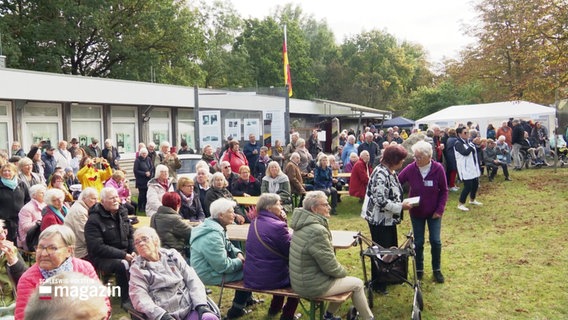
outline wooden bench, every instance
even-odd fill
[[[337,194],[340,195],[345,196],[349,196],[349,191],[347,190],[340,190],[342,191],[337,191]]]
[[[308,314],[310,320],[322,319],[326,310],[325,308],[325,303],[343,303],[352,296],[352,292],[347,292],[335,295],[315,298],[308,298],[302,297],[296,293],[290,288],[262,290],[254,289],[245,287],[243,281],[230,282],[222,284],[219,301],[219,308],[221,304],[221,300],[224,288],[258,293],[272,295],[294,298],[300,299],[300,305],[304,311],[304,312]],[[310,303],[309,307],[305,306],[302,300],[306,300]],[[319,309],[319,317],[316,318],[316,313]]]

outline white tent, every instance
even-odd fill
[[[495,128],[500,127],[503,121],[507,121],[511,118],[539,121],[544,125],[552,132],[555,126],[556,112],[555,108],[548,107],[525,101],[506,101],[501,102],[471,105],[459,105],[446,108],[415,121],[415,127],[425,124],[429,126],[436,124],[443,128],[450,127],[455,127],[459,124],[465,124],[470,121],[478,125],[482,137],[486,136],[487,125],[492,123]]]

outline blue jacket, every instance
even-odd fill
[[[202,224],[192,229],[190,241],[191,251],[191,265],[195,270],[199,277],[205,285],[220,285],[223,281],[228,282],[235,281],[243,279],[243,263],[235,256],[242,251],[238,249],[227,239],[226,232],[222,225],[212,218],[207,218]]]
[[[287,224],[272,213],[268,211],[260,211],[257,218],[252,222],[249,228],[246,245],[246,251],[247,255],[244,267],[244,286],[256,289],[275,289],[289,287],[290,283],[288,265],[288,259],[291,237]],[[266,248],[259,239],[259,236],[265,244],[273,250]],[[255,230],[255,222],[258,234],[258,237]],[[274,251],[281,255],[272,252]]]
[[[259,141],[255,141],[257,142],[253,145],[249,142],[245,143],[244,147],[243,148],[243,152],[245,155],[247,159],[250,168],[251,167],[255,166],[256,162],[258,162],[258,158],[260,153],[260,149],[262,145]],[[255,149],[257,152],[256,154],[252,154]]]
[[[330,167],[327,167],[324,169],[317,165],[314,171],[314,189],[316,190],[320,190],[327,189],[331,188],[333,183],[332,178],[332,172]]]

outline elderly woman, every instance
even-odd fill
[[[192,230],[190,242],[191,248],[191,263],[201,280],[207,285],[219,285],[223,282],[229,282],[243,279],[243,265],[245,261],[243,253],[228,240],[226,234],[226,229],[227,225],[232,224],[235,218],[234,208],[237,204],[233,201],[225,198],[220,198],[213,202],[210,207],[211,217],[206,219],[202,224]],[[228,311],[227,318],[237,318],[242,316],[247,312],[243,309],[253,302],[251,292],[236,290],[232,306]]]
[[[112,176],[112,169],[105,158],[97,158],[93,159],[88,157],[86,157],[81,160],[81,169],[77,172],[77,177],[81,184],[83,189],[88,187],[92,187],[96,188],[99,192],[105,186],[102,184]],[[102,169],[96,168],[100,165]]]
[[[57,189],[61,190],[64,194],[64,202],[71,204],[74,200],[72,195],[65,184],[63,176],[57,173],[53,173],[51,177],[48,184],[47,188],[48,190],[53,189]]]
[[[37,146],[32,146],[30,150],[27,155],[28,158],[32,160],[33,164],[32,168],[32,172],[37,173],[45,184],[45,179],[44,175],[45,169],[45,165],[41,159],[41,149]]]
[[[235,196],[259,196],[261,192],[261,184],[251,173],[251,169],[247,166],[243,165],[239,170],[239,178],[233,182],[231,189],[231,193]]]
[[[194,181],[196,185],[194,191],[198,197],[204,213],[206,218],[210,216],[206,205],[205,204],[206,196],[207,192],[210,188],[210,184],[211,174],[207,168],[200,168],[196,170],[197,173]]]
[[[352,152],[349,156],[349,160],[345,165],[344,163],[343,172],[347,173],[351,173],[353,169],[353,167],[357,162],[359,160],[359,156],[354,152]]]
[[[367,150],[363,150],[358,161],[354,166],[351,174],[349,190],[349,195],[356,197],[360,199],[360,203],[362,203],[365,196],[367,187],[372,169],[370,161],[370,155]]]
[[[393,246],[398,247],[397,226],[402,220],[402,210],[408,210],[412,206],[407,202],[403,202],[403,189],[399,182],[396,171],[401,168],[407,155],[406,149],[400,145],[391,145],[384,149],[382,159],[372,173],[367,188],[361,215],[367,220],[370,230],[371,236],[373,241],[385,248],[389,248]],[[374,290],[382,294],[387,294],[386,285],[388,284],[380,280],[376,268],[372,268],[372,286]]]
[[[145,148],[143,148],[138,151],[139,154],[135,160],[133,170],[136,182],[135,185],[138,190],[138,207],[140,211],[145,210],[147,201],[147,197],[148,183],[152,176],[154,168],[152,160],[148,156],[148,150]]]
[[[250,164],[251,167],[253,171],[252,173],[254,177],[258,180],[263,180],[261,179],[265,176],[266,170],[268,163],[272,161],[270,157],[268,155],[268,149],[266,146],[262,146],[259,151],[258,160],[254,163]]]
[[[415,161],[403,169],[398,177],[401,184],[408,183],[410,188],[409,193],[410,197],[420,196],[419,205],[410,209],[410,214],[414,238],[416,257],[416,266],[418,279],[421,281],[424,273],[424,255],[425,229],[426,223],[428,226],[430,247],[431,245],[432,265],[433,275],[436,282],[441,283],[445,282],[441,270],[441,222],[448,196],[448,190],[444,168],[440,163],[432,160],[432,148],[430,144],[424,141],[419,141],[411,147],[414,154]]]
[[[266,170],[266,174],[262,180],[261,189],[261,193],[271,193],[278,194],[285,209],[287,213],[291,213],[292,207],[291,188],[289,179],[287,175],[283,173],[279,165],[275,162],[270,162]]]
[[[483,204],[476,200],[477,191],[479,186],[479,178],[481,174],[480,169],[480,160],[478,157],[476,142],[480,140],[479,136],[473,140],[468,140],[468,132],[467,128],[461,127],[456,129],[458,137],[454,147],[454,152],[456,159],[458,173],[463,183],[464,187],[460,195],[458,202],[458,209],[462,211],[469,211],[469,208],[465,206],[468,195],[470,199],[469,204],[476,206],[480,206]]]
[[[129,294],[134,308],[145,315],[146,319],[153,320],[163,319],[214,320],[219,319],[207,305],[207,298],[203,284],[193,269],[185,262],[179,253],[175,250],[161,248],[160,238],[155,230],[149,227],[141,227],[134,232],[134,243],[138,255],[134,260],[130,269]]]
[[[105,182],[105,187],[111,187],[116,189],[119,196],[121,202],[128,210],[129,215],[135,215],[136,209],[135,207],[136,203],[132,203],[130,199],[131,191],[124,171],[119,169],[114,171],[110,179]]]
[[[169,177],[169,170],[167,166],[163,165],[157,165],[155,169],[155,177],[148,182],[148,187],[146,209],[146,215],[150,217],[155,214],[158,208],[162,205],[161,200],[163,196],[166,192],[171,192],[175,190],[175,189],[172,183],[173,179]]]
[[[16,243],[16,238],[18,226],[18,215],[20,210],[26,203],[30,201],[29,193],[24,182],[20,181],[17,176],[17,167],[11,163],[6,163],[1,167],[0,178],[0,219],[5,220],[5,226],[8,230],[8,240]]]
[[[68,212],[68,208],[64,205],[65,196],[64,192],[59,189],[54,188],[46,190],[45,199],[46,207],[42,211],[42,221],[40,227],[41,231],[54,224],[63,225],[66,216]]]
[[[166,249],[175,249],[183,255],[187,257],[189,240],[192,228],[189,221],[182,218],[182,217],[178,212],[181,206],[181,199],[178,193],[174,192],[166,192],[162,198],[162,206],[159,207],[155,215],[152,216],[150,226],[156,230],[160,236],[160,239]]]
[[[286,288],[290,286],[290,277],[288,267],[288,260],[291,238],[291,234],[286,223],[286,215],[280,201],[280,195],[269,193],[265,193],[260,196],[257,205],[258,216],[253,221],[249,229],[246,244],[247,262],[244,266],[244,285],[249,288],[265,290],[272,289]],[[287,302],[283,309],[284,297],[274,295],[268,313],[271,317],[282,311],[281,320],[293,320],[299,300],[294,298],[288,298]]]
[[[181,201],[181,206],[179,210],[179,213],[183,219],[186,219],[192,222],[203,222],[205,215],[201,203],[199,196],[195,191],[195,182],[191,179],[187,177],[180,177],[178,180],[177,190],[176,191],[180,197]]]
[[[68,226],[74,232],[76,239],[75,252],[75,256],[81,258],[86,258],[88,254],[84,231],[84,227],[88,219],[88,210],[98,202],[98,196],[99,192],[95,188],[89,187],[82,191],[78,198],[68,211],[67,215],[65,218],[64,225]]]
[[[368,306],[364,291],[364,284],[362,280],[347,275],[347,271],[338,261],[335,255],[331,239],[331,232],[328,226],[328,219],[330,215],[330,207],[327,201],[327,195],[321,191],[307,192],[302,208],[296,208],[294,212],[290,226],[295,230],[290,245],[289,264],[292,289],[301,296],[311,298],[333,295],[349,291],[353,291],[352,300],[362,319],[374,319],[371,311]],[[333,315],[340,307],[340,303],[330,303],[323,319],[341,320]]]
[[[224,176],[222,172],[218,172],[213,174],[210,181],[211,188],[207,192],[205,202],[205,207],[204,207],[206,215],[211,215],[210,208],[211,204],[216,200],[222,198],[228,199],[234,201],[233,197],[227,188],[228,183]],[[245,221],[245,217],[244,210],[237,206],[239,212],[235,216],[235,221],[239,224],[243,224]]]
[[[110,139],[106,139],[104,142],[104,148],[102,151],[102,157],[105,158],[113,170],[120,170],[119,165],[120,155],[116,147],[113,146],[113,141]]]
[[[38,174],[32,171],[33,167],[33,161],[26,157],[22,157],[18,162],[19,175],[19,179],[25,184],[28,190],[29,190],[32,185],[41,184],[45,185],[44,178]]]
[[[300,157],[300,161],[298,165],[300,169],[300,171],[304,174],[309,174],[311,171],[311,167],[310,163],[311,163],[313,159],[312,156],[307,149],[305,140],[301,138],[299,138],[296,143],[296,147],[295,152],[297,152]]]
[[[283,148],[281,140],[277,139],[275,142],[274,146],[271,147],[271,157],[270,157],[272,160],[277,162],[281,168],[283,168],[284,160],[284,148]]]
[[[328,156],[322,153],[318,159],[316,167],[314,171],[314,190],[319,190],[323,191],[326,195],[331,196],[331,214],[334,215],[336,214],[336,209],[338,200],[338,196],[337,189],[333,187],[333,183],[337,183],[337,179],[333,179],[331,167],[329,167],[329,163]]]
[[[23,319],[24,311],[30,296],[33,292],[45,279],[58,274],[69,271],[75,271],[86,275],[93,279],[100,281],[93,267],[89,262],[73,257],[75,241],[75,237],[73,231],[67,227],[62,225],[53,225],[42,231],[39,237],[39,242],[36,251],[36,263],[25,272],[20,279],[17,286],[17,294],[15,314],[15,319]],[[110,311],[110,304],[107,298],[107,303]],[[106,318],[110,317],[109,313]]]
[[[230,164],[232,172],[237,173],[242,165],[249,165],[248,161],[244,153],[239,150],[239,141],[234,140],[229,143],[229,149],[225,153],[221,161],[228,161]]]
[[[19,212],[18,233],[17,246],[26,250],[33,250],[33,248],[28,248],[26,242],[26,236],[28,231],[36,224],[41,224],[42,216],[42,211],[45,207],[44,196],[46,192],[46,187],[40,184],[32,186],[29,190],[29,192],[31,199],[28,203],[23,206]]]

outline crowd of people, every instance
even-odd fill
[[[316,129],[304,140],[298,132],[291,133],[291,142],[285,145],[278,141],[268,149],[251,134],[241,150],[239,142],[229,137],[225,146],[216,150],[210,145],[204,146],[194,179],[176,176],[182,162],[168,142],[140,144],[133,167],[138,200],[134,203],[124,168],[120,167],[120,155],[109,139],[101,149],[97,138],[88,145],[79,146],[77,139],[59,142],[57,148],[49,144],[34,145],[27,154],[16,141],[12,145],[11,154],[0,154],[0,225],[1,266],[10,279],[0,279],[0,285],[15,284],[18,292],[15,309],[15,319],[24,319],[27,304],[31,314],[42,305],[30,300],[39,285],[51,277],[73,272],[98,280],[98,274],[114,274],[124,308],[136,309],[150,319],[219,319],[207,304],[204,285],[220,285],[223,281],[244,280],[245,286],[259,290],[291,287],[302,296],[310,298],[352,291],[352,301],[363,319],[374,319],[367,305],[362,280],[350,276],[335,258],[328,225],[330,215],[338,214],[337,205],[341,200],[340,191],[344,188],[362,204],[361,216],[367,221],[372,240],[383,247],[398,246],[397,228],[405,210],[409,212],[415,239],[417,276],[421,281],[424,275],[425,227],[429,229],[433,280],[442,284],[440,229],[449,191],[459,191],[457,180],[463,185],[457,209],[464,211],[483,204],[476,197],[482,170],[488,170],[489,182],[494,180],[500,167],[506,181],[510,181],[509,167],[521,171],[525,158],[547,166],[546,155],[557,145],[560,153],[567,147],[562,135],[549,136],[545,127],[538,122],[511,119],[496,129],[489,125],[484,139],[473,123],[445,129],[433,126],[407,149],[401,144],[416,131],[408,133],[395,127],[382,130],[370,125],[359,134],[345,130],[340,134],[338,148],[325,154]],[[281,313],[281,319],[295,319],[298,300],[274,296],[268,311],[271,316]],[[247,291],[236,291],[228,318],[238,318],[247,313],[247,308],[259,302]],[[239,243],[227,241],[226,226],[235,224],[251,223],[245,252]],[[151,218],[150,227],[134,230],[129,215],[144,213]],[[372,267],[372,289],[387,295],[387,285]],[[259,196],[257,206],[239,207],[234,197]],[[19,252],[35,251],[36,263],[27,268]],[[324,319],[337,319],[338,304],[330,304]],[[405,201],[403,187],[409,187],[408,197],[421,197],[418,205]],[[110,313],[110,301],[102,299],[107,317]],[[184,144],[179,152],[193,152]],[[404,163],[411,151],[414,161]],[[289,233],[287,217],[291,214],[289,224],[295,235]],[[348,178],[338,178],[338,173],[349,173]]]

